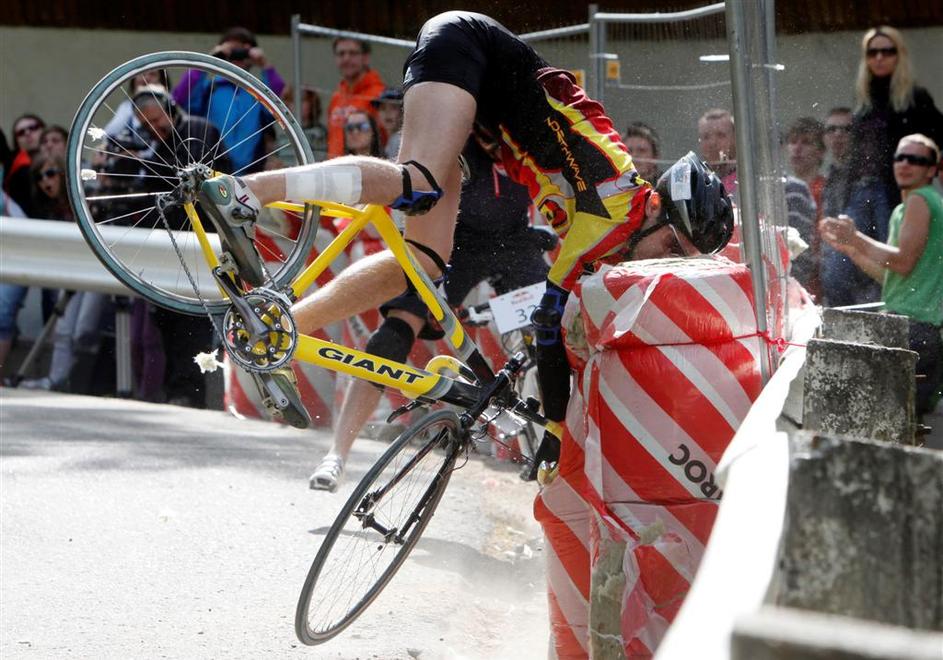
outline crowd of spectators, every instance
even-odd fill
[[[820,304],[839,306],[880,301],[887,286],[884,272],[868,272],[841,241],[849,221],[858,235],[891,247],[900,238],[892,233],[892,214],[908,191],[901,186],[895,161],[904,137],[920,134],[937,146],[943,137],[943,118],[928,92],[917,84],[906,42],[898,30],[884,26],[868,30],[861,39],[858,79],[848,90],[855,103],[832,108],[822,117],[800,117],[782,132],[784,159],[789,172],[783,183],[789,221],[809,248],[792,263],[792,273]],[[294,94],[301,93],[301,126],[317,161],[352,153],[396,159],[403,116],[403,95],[401,89],[387,85],[370,65],[370,44],[350,37],[334,39],[332,50],[340,80],[328,99],[326,117],[322,120],[322,98],[312,86],[293,91],[284,81],[249,30],[237,27],[225,31],[210,52],[254,73],[293,109]],[[264,130],[264,108],[230,84],[212,83],[202,72],[191,71],[174,85],[163,71],[152,71],[130,82],[127,102],[118,107],[106,130],[110,134],[160,132],[162,110],[144,121],[130,99],[145,107],[149,99],[176,108],[173,122],[208,122],[211,131],[227,122],[222,112],[248,116],[222,134],[227,162],[216,165],[238,174],[287,166]],[[27,113],[13,122],[13,149],[2,135],[3,194],[0,203],[3,215],[72,220],[63,185],[66,131]],[[133,314],[136,397],[200,405],[192,390],[200,388],[189,364],[173,364],[159,347],[186,334],[188,350],[206,347],[214,340],[208,333],[197,333],[186,319],[135,301]],[[67,390],[82,351],[94,350],[111,302],[99,294],[72,295],[57,326],[52,367],[48,375],[27,385]],[[706,108],[697,123],[699,155],[717,172],[736,201],[738,193],[735,117],[724,108]],[[663,157],[659,135],[651,124],[634,120],[621,134],[642,178],[655,182],[661,174],[660,165],[672,159]],[[16,315],[27,289],[2,283],[0,287],[0,366],[5,362],[16,333]],[[43,292],[44,316],[51,315],[58,292]],[[842,218],[843,233],[836,234],[836,218]],[[179,111],[185,103],[193,118]],[[187,349],[167,353],[189,355]],[[928,302],[941,309],[941,300]]]

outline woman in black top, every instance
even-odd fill
[[[927,90],[916,85],[908,49],[901,33],[892,27],[880,26],[865,33],[861,43],[861,58],[856,86],[857,107],[852,126],[852,141],[850,164],[853,182],[846,213],[860,222],[867,216],[871,236],[882,241],[887,241],[887,224],[891,210],[901,201],[893,173],[893,153],[900,139],[906,135],[921,133],[939,143],[943,135],[943,118]]]

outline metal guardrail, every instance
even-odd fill
[[[136,296],[103,266],[85,241],[77,225],[69,222],[8,217],[0,218],[0,282],[103,293],[119,296]],[[123,247],[135,255],[134,264],[147,271],[150,278],[166,290],[192,296],[193,291],[187,278],[183,277],[168,234],[162,230],[121,227],[101,227],[103,239],[120,238]],[[129,308],[126,303],[117,306],[115,324],[116,360],[116,393],[120,396],[130,396],[133,389],[131,359],[130,320]],[[201,296],[218,296],[219,290],[209,278],[202,278],[199,283]],[[215,250],[219,252],[219,239],[214,233],[207,236]],[[182,244],[189,232],[175,232],[176,240]],[[199,265],[195,259],[187,262],[191,270]]]
[[[593,15],[596,20],[615,23],[626,23],[649,24],[692,20],[725,12],[725,2],[720,2],[713,4],[688,10],[669,12],[625,13],[597,12]]]
[[[134,296],[133,292],[127,288],[104,267],[88,246],[75,223],[7,217],[0,217],[0,281],[24,285],[90,291],[115,295]],[[135,264],[144,269],[163,288],[179,293],[192,295],[192,288],[181,272],[168,235],[165,231],[138,228],[116,227],[103,227],[102,234],[105,239],[121,237],[122,247],[135,251]],[[216,296],[219,292],[214,282],[207,278],[200,278],[201,295]],[[209,240],[218,253],[219,245],[216,234],[208,234]],[[175,232],[178,242],[183,244],[185,232]],[[195,260],[187,264],[193,269],[198,265]]]

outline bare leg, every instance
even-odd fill
[[[404,120],[402,144],[398,158],[399,162],[414,160],[428,168],[441,185],[457,159],[471,130],[476,108],[476,100],[464,89],[445,83],[430,82],[415,85],[407,91],[404,101]],[[361,203],[389,205],[402,194],[402,175],[398,165],[382,159],[363,156],[347,156],[329,161],[331,165],[353,164],[360,167],[362,179]],[[274,170],[241,177],[263,205],[285,199],[286,192],[284,176],[285,170]],[[423,176],[414,166],[408,166],[415,190],[430,190]],[[324,167],[325,162],[292,169],[313,170]]]
[[[380,390],[368,382],[354,378],[349,385],[335,428],[332,446],[309,478],[309,487],[316,490],[335,490],[341,478],[351,447],[377,406],[382,394]],[[407,323],[413,335],[417,334],[424,324],[424,319],[404,310],[392,310],[388,317],[398,319]]]
[[[345,462],[354,441],[376,408],[382,394],[380,390],[368,382],[355,378],[349,385],[334,432],[333,443],[329,453],[338,454]],[[392,310],[388,316],[402,319],[409,324],[416,335],[424,325],[424,320],[410,313],[399,310]]]
[[[446,261],[450,253],[459,200],[460,176],[458,157],[470,132],[476,107],[475,99],[464,90],[444,83],[422,83],[409,89],[406,94],[403,136],[399,157],[400,161],[415,160],[428,168],[444,190],[444,196],[428,214],[407,218],[406,236],[434,250]],[[307,333],[362,311],[376,307],[404,290],[405,279],[392,253],[384,252],[362,260],[347,269],[336,279],[293,307],[299,329]],[[360,164],[363,178],[361,202],[388,204],[402,194],[402,177],[398,166],[375,159],[351,157],[344,162]],[[279,198],[279,193],[284,194],[284,179],[277,171],[248,177],[246,181],[264,204]],[[423,254],[416,251],[415,255],[426,272],[439,276],[435,265]],[[429,190],[424,177],[410,166],[413,185],[417,190]]]
[[[404,291],[406,286],[405,275],[392,253],[388,250],[359,260],[348,267],[327,285],[295,304],[292,310],[299,330],[307,335],[325,326],[366,310],[373,309]],[[455,220],[457,215],[461,174],[456,160],[444,189],[445,195],[428,214],[407,218],[406,237],[431,248],[447,262],[451,251]],[[413,255],[431,277],[440,276],[437,266],[422,252],[413,249]]]

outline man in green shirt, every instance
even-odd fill
[[[943,376],[943,340],[940,333],[943,320],[943,198],[930,186],[940,167],[940,149],[933,140],[921,134],[912,134],[901,139],[894,156],[894,175],[902,196],[902,203],[895,208],[890,218],[888,243],[881,243],[857,231],[853,220],[847,216],[823,219],[818,227],[824,241],[850,258],[860,269],[883,284],[882,297],[887,311],[908,316],[911,320],[910,347],[920,355],[916,371],[924,377],[917,380],[917,415],[928,413],[938,396]]]

